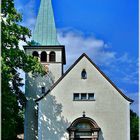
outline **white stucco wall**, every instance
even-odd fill
[[[38,139],[37,136],[38,124],[37,111],[35,100],[43,96],[42,91],[42,87],[45,87],[45,91],[47,91],[54,82],[52,78],[53,76],[51,78],[51,73],[50,73],[47,75],[42,77],[40,76],[39,75],[34,77],[33,75],[29,73],[30,74],[26,74],[25,89],[25,93],[27,101],[26,101],[25,118],[25,125],[24,123],[25,128],[24,137],[25,135],[25,140]]]
[[[129,117],[129,102],[105,79],[91,63],[86,57],[83,57],[77,64],[61,81],[45,98],[39,101],[39,123],[38,132],[39,140],[68,140],[68,134],[66,130],[73,121],[78,118],[82,116],[82,112],[84,111],[86,112],[86,116],[92,118],[98,124],[101,129],[99,140],[130,140],[130,132],[129,124],[130,126]],[[95,93],[95,101],[73,101],[73,93]],[[81,79],[81,71],[86,68],[87,76],[86,80]]]
[[[56,62],[48,62],[42,63],[43,65],[47,64],[49,68],[49,70],[48,74],[42,77],[43,76],[38,75],[34,76],[30,73],[26,74],[25,89],[25,94],[27,99],[26,104],[25,117],[24,130],[24,134],[25,140],[34,140],[39,138],[37,137],[38,131],[38,121],[36,109],[36,105],[35,100],[43,96],[42,91],[42,87],[45,87],[45,91],[47,92],[47,90],[51,87],[53,83],[59,79],[62,75],[62,69],[63,71],[62,62],[62,50],[60,49],[27,49],[26,52],[28,55],[32,55],[33,51],[37,51],[39,54],[40,55],[42,51],[46,51],[47,55],[47,60],[49,60],[49,53],[53,50],[56,54]]]
[[[33,49],[30,49],[26,50],[26,53],[29,55],[33,55],[31,54],[35,51],[37,51],[40,56],[41,52],[45,51],[47,54],[48,56],[50,53],[50,52],[54,51],[56,55],[56,62],[62,62],[62,49],[51,49],[53,48],[49,49],[49,47],[47,48],[42,49],[44,48],[42,48],[38,49],[40,48],[36,49],[37,48]],[[49,59],[48,58],[48,60],[49,60]]]
[[[43,50],[43,48],[39,49],[40,48],[36,49],[27,49],[26,52],[28,55],[32,55],[33,52],[36,51],[38,52],[40,58],[41,54],[41,52],[44,52],[44,50],[47,54],[47,62],[40,62],[44,65],[48,64],[47,65],[49,68],[49,72],[50,70],[53,74],[54,81],[56,81],[62,76],[63,72],[62,56],[62,49],[49,49],[49,46],[48,48],[44,48]],[[53,51],[55,52],[56,60],[55,62],[49,62],[49,56],[50,52],[51,52]]]

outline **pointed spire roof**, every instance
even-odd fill
[[[40,45],[60,45],[57,39],[56,29],[55,24],[53,11],[52,7],[52,3],[51,0],[41,0],[40,6],[38,14],[36,23],[32,38],[32,40],[36,43]]]

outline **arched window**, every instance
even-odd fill
[[[35,51],[31,54],[35,57],[39,57],[39,55],[37,51]]]
[[[55,58],[56,60],[55,56],[56,58],[55,52],[50,52],[49,57],[49,61],[51,62],[55,62]]]
[[[81,73],[81,78],[83,79],[87,79],[87,73],[85,69],[83,69]]]
[[[45,51],[44,50],[41,54],[41,62],[46,62],[47,60],[47,55]]]
[[[68,129],[67,129],[69,133],[70,140],[73,140],[73,136],[74,138],[75,139],[91,139],[98,140],[98,139],[100,128],[95,121],[90,118],[84,116],[86,115],[84,113],[83,117],[78,118],[72,122],[72,123]]]

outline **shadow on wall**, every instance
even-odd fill
[[[51,72],[49,71],[46,75],[42,76],[37,74],[38,75],[34,74],[26,74],[26,79],[25,84],[26,84],[25,88],[26,96],[27,100],[30,100],[30,98],[34,100],[37,100],[35,99],[39,98],[44,95],[46,91],[47,92],[54,83],[54,80],[55,78]],[[44,93],[42,93],[42,87],[45,87]]]
[[[71,122],[67,122],[69,121],[63,117],[65,116],[62,116],[62,111],[63,107],[62,104],[58,103],[57,102],[55,96],[48,94],[41,103],[41,111],[39,112],[40,114],[38,131],[40,134],[39,140],[69,140],[69,135],[67,131],[67,128],[70,126]],[[99,139],[97,140],[104,140],[103,133],[101,130],[99,133]]]
[[[27,100],[26,105],[25,118],[24,127],[25,127],[24,131],[24,135],[25,139],[35,139],[37,140],[37,133],[38,121],[36,111],[37,113],[36,109],[36,105],[34,101],[32,100],[28,101]]]
[[[39,103],[41,106],[41,108],[38,113],[38,118],[36,109],[37,111],[35,100],[40,97],[41,97],[41,90],[39,93],[39,89],[41,89],[41,86],[44,86],[48,88],[53,84],[53,80],[49,79],[48,81],[48,77],[45,77],[44,80],[32,79],[29,80],[28,83],[27,89],[29,94],[27,95],[26,112],[25,130],[26,132],[25,139],[44,140],[69,140],[69,136],[67,132],[67,128],[69,127],[71,123],[66,119],[62,115],[62,111],[63,107],[62,104],[58,103],[56,100],[55,96],[53,96],[50,94],[47,95],[46,98],[42,99]],[[100,130],[99,136],[99,140],[104,140],[103,135],[103,134]],[[38,81],[37,82],[34,86],[34,80]],[[30,89],[32,90],[28,90],[28,88]],[[61,93],[59,93],[60,95],[61,97]],[[37,86],[36,87],[36,88],[33,87]],[[39,119],[39,123],[38,121]]]
[[[42,133],[42,138],[40,139],[44,140],[46,139],[49,140],[67,140],[69,139],[67,131],[67,129],[70,124],[61,114],[62,112],[62,104],[58,103],[57,102],[54,96],[53,96],[49,94],[47,96],[47,100],[44,100],[41,104],[41,112],[38,113],[41,113],[40,119],[41,121],[39,125],[40,126],[38,132]]]
[[[37,106],[35,102],[36,99],[42,97],[44,93],[43,94],[41,90],[43,86],[44,87],[46,88],[46,92],[49,89],[54,82],[53,75],[49,72],[48,74],[42,77],[40,76],[42,75],[36,75],[26,74],[26,78],[25,95],[27,100],[26,102],[25,113],[24,130],[24,135],[25,139],[29,139],[30,140],[35,139],[33,140],[38,140],[38,124],[37,111]]]

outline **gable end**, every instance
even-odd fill
[[[52,88],[56,88],[54,87],[58,85],[56,84],[60,84],[58,83],[69,73],[80,60],[84,57],[86,57],[91,63],[98,71],[99,72],[100,72],[103,77],[118,91],[125,99],[131,103],[134,102],[134,101],[125,95],[112,81],[105,75],[93,61],[84,53],[74,62],[73,66],[72,64],[71,67],[63,74],[64,75],[60,77],[53,85],[43,96],[37,99],[36,98],[36,102],[40,101],[42,99],[52,90],[54,89]]]

